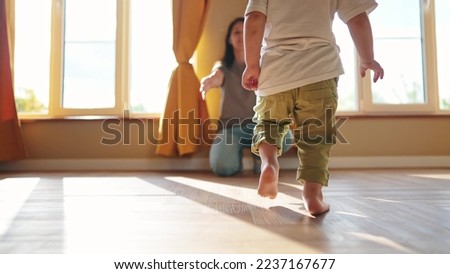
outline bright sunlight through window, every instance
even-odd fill
[[[14,66],[14,80],[15,94],[17,109],[19,113],[26,113],[47,114],[49,105],[50,56],[51,15],[51,0],[15,0],[15,21]]]
[[[131,5],[131,51],[130,108],[133,113],[161,113],[164,108],[167,95],[168,85],[172,72],[176,66],[176,62],[172,48],[172,17],[166,15],[171,14],[171,1],[162,1],[132,0]],[[159,6],[158,12],[154,12],[155,5]]]

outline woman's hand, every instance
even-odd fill
[[[222,70],[218,69],[214,71],[209,75],[201,79],[200,84],[200,88],[199,90],[202,94],[202,99],[205,100],[206,92],[211,89],[214,88],[222,86],[224,80],[224,76]]]

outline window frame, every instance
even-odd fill
[[[422,0],[420,4],[421,17],[422,53],[423,78],[425,98],[425,103],[421,104],[375,104],[372,100],[372,90],[371,73],[364,78],[358,77],[359,97],[359,107],[358,114],[365,115],[388,115],[392,116],[403,115],[446,115],[450,114],[449,110],[440,109],[439,102],[439,92],[437,70],[437,53],[435,27],[435,10],[434,1],[426,0]]]
[[[116,37],[115,100],[115,106],[111,108],[81,109],[64,108],[62,104],[63,88],[64,42],[65,0],[52,0],[51,37],[51,43],[49,91],[48,114],[19,113],[19,118],[23,119],[30,118],[56,118],[92,116],[116,116],[123,117],[125,111],[130,109],[129,95],[131,91],[130,84],[130,64],[131,60],[130,49],[130,15],[131,0],[116,0],[117,9],[116,16],[117,20]],[[440,104],[438,79],[436,23],[434,0],[422,0],[421,5],[422,27],[421,31],[423,52],[422,58],[424,74],[423,78],[426,103],[422,104],[373,104],[372,99],[371,86],[372,86],[370,74],[363,78],[358,75],[358,69],[353,76],[355,83],[355,90],[356,110],[337,110],[336,114],[340,116],[379,116],[450,115],[450,110],[440,108]],[[160,113],[133,113],[128,110],[127,115],[134,117],[142,117],[155,118],[159,117]],[[355,58],[355,67],[357,67],[357,58]],[[195,51],[194,56],[199,53]]]
[[[122,116],[124,110],[128,109],[129,78],[128,72],[129,66],[129,47],[128,43],[129,35],[129,16],[130,4],[129,0],[116,0],[117,7],[116,18],[116,55],[115,80],[115,106],[111,108],[97,108],[93,109],[69,108],[62,107],[63,86],[64,44],[65,1],[66,0],[53,0],[52,10],[51,37],[51,53],[50,67],[51,71],[50,88],[49,117],[86,116],[92,115],[103,116]]]

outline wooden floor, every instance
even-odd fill
[[[301,186],[295,183],[295,171],[281,171],[280,194],[276,200],[262,199],[256,195],[257,178],[250,173],[231,178],[219,178],[207,172],[183,172],[161,173],[154,172],[102,173],[0,173],[0,253],[28,254],[45,253],[156,253],[160,254],[203,253],[256,253],[260,254],[285,253],[352,253],[373,254],[416,253],[425,254],[450,253],[450,170],[434,169],[426,170],[416,169],[412,170],[332,170],[330,185],[324,192],[325,198],[331,205],[331,211],[317,218],[307,215],[301,201]]]

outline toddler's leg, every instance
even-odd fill
[[[278,191],[279,164],[277,158],[278,148],[276,145],[272,145],[265,142],[262,142],[259,146],[259,153],[261,160],[261,172],[259,182],[258,190],[258,194],[263,197],[268,197],[272,199],[276,198]]]
[[[328,162],[330,150],[332,145],[328,144],[309,145],[304,143],[298,142],[298,151],[297,151],[301,164],[298,169],[297,176],[298,181],[303,184],[303,191],[302,196],[305,208],[313,215],[317,215],[326,212],[330,209],[330,205],[324,203],[323,199],[322,188],[328,185],[329,176],[328,167]]]
[[[304,86],[299,89],[295,110],[293,116],[296,127],[294,131],[294,135],[298,149],[297,151],[300,162],[300,165],[298,169],[297,180],[303,184],[303,191],[302,196],[305,207],[312,215],[317,215],[326,212],[330,209],[330,205],[323,201],[322,188],[328,185],[329,175],[328,166],[330,151],[335,142],[335,119],[334,114],[337,107],[337,79],[330,79]]]
[[[307,210],[313,215],[318,215],[326,212],[330,210],[330,205],[323,201],[322,188],[322,184],[314,182],[305,182],[303,187],[303,191],[302,196],[306,210]]]
[[[252,144],[252,152],[261,158],[261,171],[258,188],[258,194],[263,197],[268,197],[272,199],[276,198],[278,191],[279,165],[277,157],[282,154],[283,140],[287,132],[292,121],[290,117],[290,112],[293,104],[292,97],[292,90],[291,90],[267,96],[258,96],[256,104],[254,108],[255,114],[253,121],[256,121],[256,125],[254,128]]]

